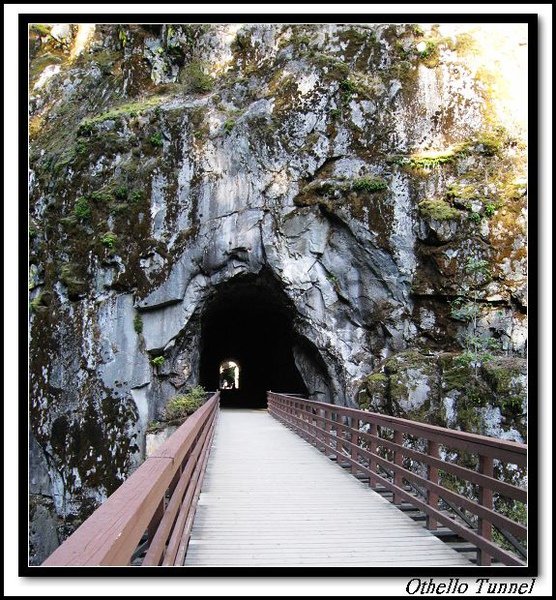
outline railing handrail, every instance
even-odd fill
[[[526,464],[527,445],[415,422],[404,419],[278,393],[268,392],[268,407],[271,414],[291,427],[311,443],[347,464],[353,473],[365,473],[369,478],[369,485],[374,488],[379,482],[393,493],[393,502],[397,504],[406,499],[427,514],[427,526],[433,530],[440,522],[478,547],[480,564],[490,564],[492,556],[509,565],[524,565],[521,560],[492,542],[492,526],[497,527],[501,532],[508,531],[522,539],[527,537],[527,527],[494,510],[493,492],[526,503],[527,491],[512,484],[494,478],[494,459],[503,463]],[[478,472],[440,458],[440,446],[470,450],[478,455]],[[477,485],[478,497],[474,499],[441,486],[440,470]],[[440,499],[470,512],[478,520],[476,529],[458,523],[440,509]],[[404,435],[423,438],[427,443],[426,450],[411,448],[404,444]],[[425,492],[424,500],[414,497],[404,486],[404,482],[423,485]],[[410,470],[403,462],[408,458],[416,460],[422,464],[426,472]],[[384,429],[393,431],[393,439],[380,436]],[[369,429],[362,429],[360,425],[368,425]]]
[[[213,425],[219,401],[219,393],[217,392],[191,415],[157,450],[154,454],[146,459],[128,479],[68,538],[43,562],[43,566],[127,565],[146,530],[155,528],[163,517],[165,493],[176,484],[181,469],[196,446],[206,441],[209,429]]]
[[[301,400],[305,403],[319,409],[332,410],[344,416],[352,417],[371,422],[387,427],[391,425],[403,426],[409,429],[413,429],[416,434],[427,439],[444,438],[443,445],[450,446],[453,442],[453,447],[460,447],[458,442],[470,443],[483,446],[485,450],[493,449],[515,454],[515,464],[522,466],[526,465],[527,445],[518,442],[477,434],[470,433],[444,427],[422,423],[403,418],[386,415],[379,413],[332,404],[325,402],[313,400],[276,392],[269,392],[279,396],[285,396],[297,401]],[[504,462],[512,462],[508,458],[504,458]],[[428,433],[432,438],[427,437],[424,433]],[[410,436],[412,431],[406,431]]]

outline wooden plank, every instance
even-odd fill
[[[429,565],[434,563],[450,565],[470,565],[469,561],[344,470],[329,461],[324,455],[263,411],[223,409],[221,413],[197,509],[184,566],[220,564],[241,565],[353,564],[406,565]],[[333,430],[329,441],[334,444]]]
[[[458,506],[468,509],[476,515],[484,519],[489,519],[491,523],[523,539],[527,536],[527,528],[516,522],[480,504],[439,485],[377,455],[371,455],[368,451],[361,449],[359,454],[378,464],[391,473],[398,476],[393,484],[380,475],[373,475],[387,487],[394,492],[394,503],[400,500],[398,490],[402,489],[399,479],[412,481],[422,486],[428,491],[436,492],[439,497],[446,499]],[[359,465],[360,470],[369,474],[370,470],[363,465]],[[343,456],[346,462],[351,462],[351,457]],[[403,498],[413,498],[412,495],[405,494]],[[429,515],[435,514],[433,508],[433,512],[429,511]],[[327,448],[333,450],[328,445]]]
[[[193,522],[196,512],[199,497],[209,455],[215,427],[215,423],[213,423],[206,441],[205,442],[200,460],[202,461],[200,468],[200,474],[197,480],[191,505],[184,528],[176,556],[174,562],[177,565],[183,565],[191,534]]]

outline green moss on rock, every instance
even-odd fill
[[[207,66],[203,63],[199,61],[193,61],[186,66],[180,75],[180,79],[184,84],[186,89],[190,92],[202,94],[210,92],[213,88],[215,83],[213,77],[207,73]]]
[[[164,98],[160,96],[149,96],[144,99],[122,104],[93,117],[88,117],[82,120],[78,128],[79,135],[90,135],[97,125],[110,120],[118,120],[122,118],[131,118],[136,117],[148,111],[156,108],[163,102]]]
[[[365,177],[362,177],[354,180],[352,184],[352,189],[357,192],[365,192],[372,193],[384,190],[388,188],[387,182],[383,179],[379,177],[373,176],[369,176]]]
[[[418,204],[419,213],[422,217],[439,221],[455,220],[461,218],[461,212],[443,200],[437,199],[432,199],[430,200],[424,200]]]

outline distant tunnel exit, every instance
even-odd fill
[[[307,389],[296,367],[292,350],[295,340],[295,333],[293,329],[293,310],[285,296],[271,276],[244,276],[223,284],[208,304],[202,316],[200,382],[208,390],[221,390],[221,406],[250,407],[266,407],[266,391],[270,390],[303,394],[307,394]]]
[[[239,389],[240,368],[236,361],[226,360],[220,364],[219,373],[219,390],[230,389]]]

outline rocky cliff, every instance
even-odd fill
[[[32,554],[39,563],[62,538],[122,482],[142,459],[146,427],[172,395],[201,382],[203,333],[214,307],[228,301],[237,307],[264,299],[266,322],[276,314],[287,327],[289,350],[306,389],[313,398],[426,419],[434,412],[440,424],[521,440],[525,439],[526,273],[526,157],[524,121],[526,35],[521,26],[315,25],[40,25],[30,28],[30,326]]]

